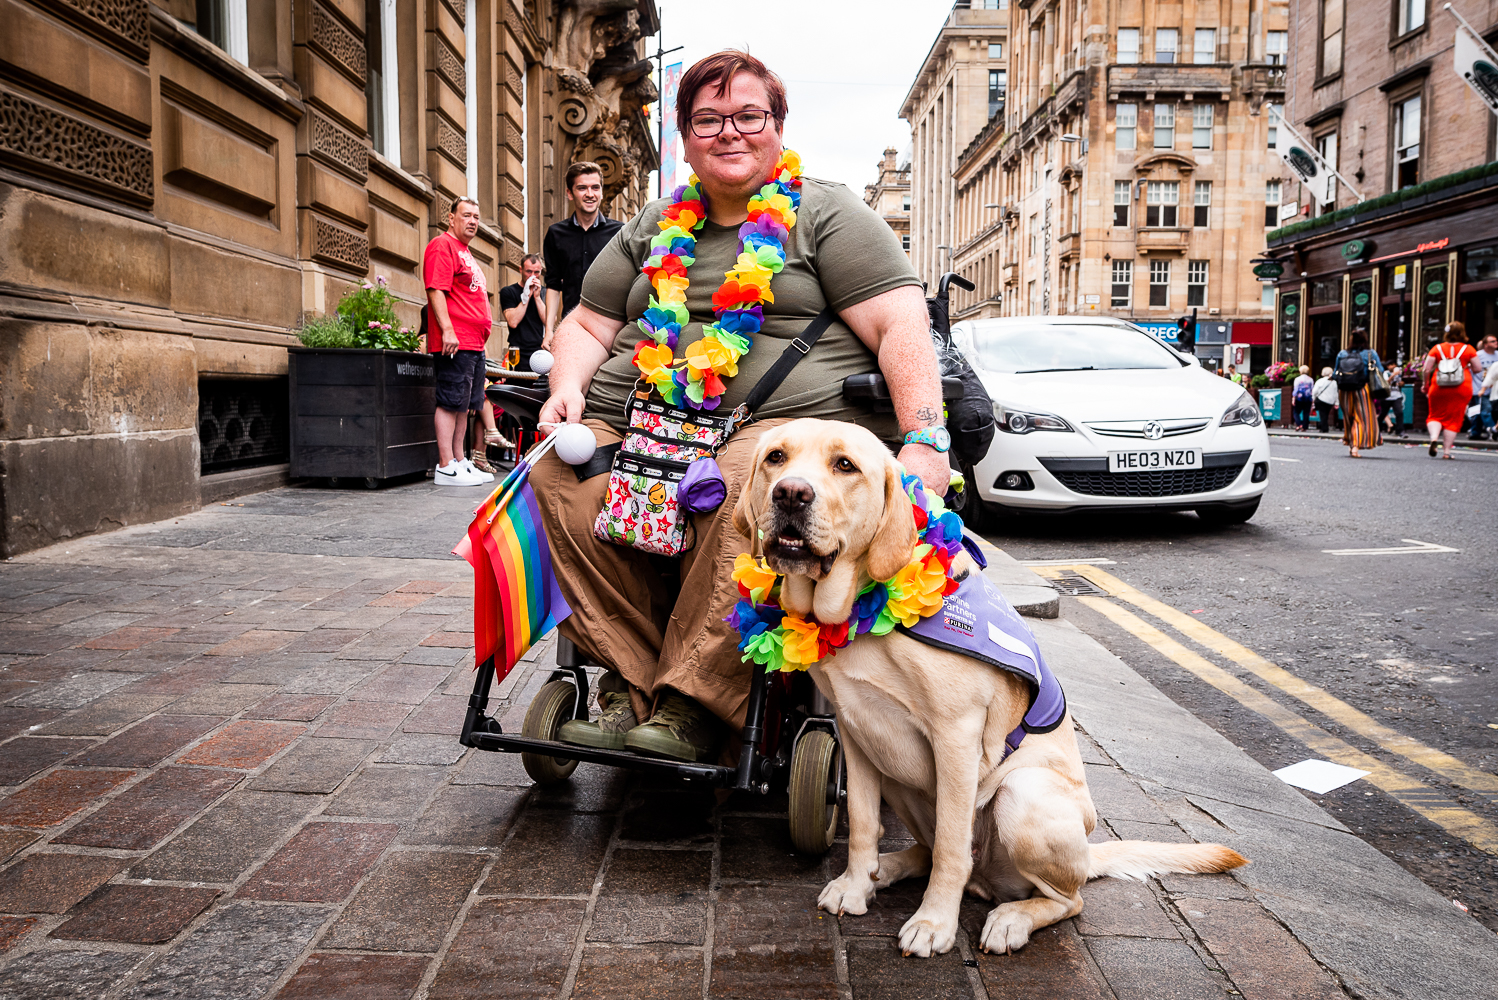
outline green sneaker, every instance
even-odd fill
[[[603,709],[597,721],[569,720],[558,729],[558,740],[566,743],[603,749],[624,750],[626,733],[638,726],[637,718],[631,705],[631,700],[628,692],[599,692]]]
[[[721,737],[721,728],[717,720],[694,700],[672,690],[667,690],[650,720],[630,730],[623,740],[624,748],[646,755],[695,762],[700,762],[714,757]]]

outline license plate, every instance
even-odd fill
[[[1110,473],[1148,471],[1199,470],[1202,466],[1202,448],[1183,448],[1179,449],[1156,449],[1109,452],[1108,459]]]

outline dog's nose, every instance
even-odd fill
[[[809,482],[798,478],[786,478],[778,481],[772,492],[772,499],[777,508],[789,513],[799,511],[815,499],[815,491]]]

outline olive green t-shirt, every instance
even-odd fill
[[[725,380],[726,390],[717,412],[726,414],[739,404],[795,337],[827,306],[839,311],[895,288],[920,284],[893,231],[844,185],[803,176],[801,204],[787,242],[787,264],[770,282],[774,302],[764,307],[764,326],[738,364],[738,376]],[[616,337],[609,357],[594,376],[586,400],[587,413],[625,431],[625,403],[640,374],[631,361],[638,344],[649,337],[635,323],[647,309],[652,289],[641,269],[669,198],[651,202],[615,236],[591,265],[583,284],[581,301],[599,314],[626,324]],[[898,435],[893,419],[842,401],[841,390],[845,376],[879,371],[876,357],[840,318],[836,320],[755,415],[759,417],[815,417],[856,422],[891,440]],[[713,320],[711,299],[738,256],[738,227],[708,223],[698,232],[686,304],[692,320],[681,332],[674,354],[680,359],[688,346],[701,339],[703,326]]]

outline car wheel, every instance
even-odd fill
[[[965,527],[972,532],[980,534],[986,530],[993,530],[997,519],[993,507],[978,495],[977,478],[974,468],[964,463],[961,470],[965,481],[964,493],[966,498],[958,513]]]
[[[1196,508],[1196,513],[1204,523],[1214,526],[1227,526],[1245,523],[1253,517],[1259,507],[1260,499],[1256,498],[1249,503],[1241,505],[1204,507]]]

